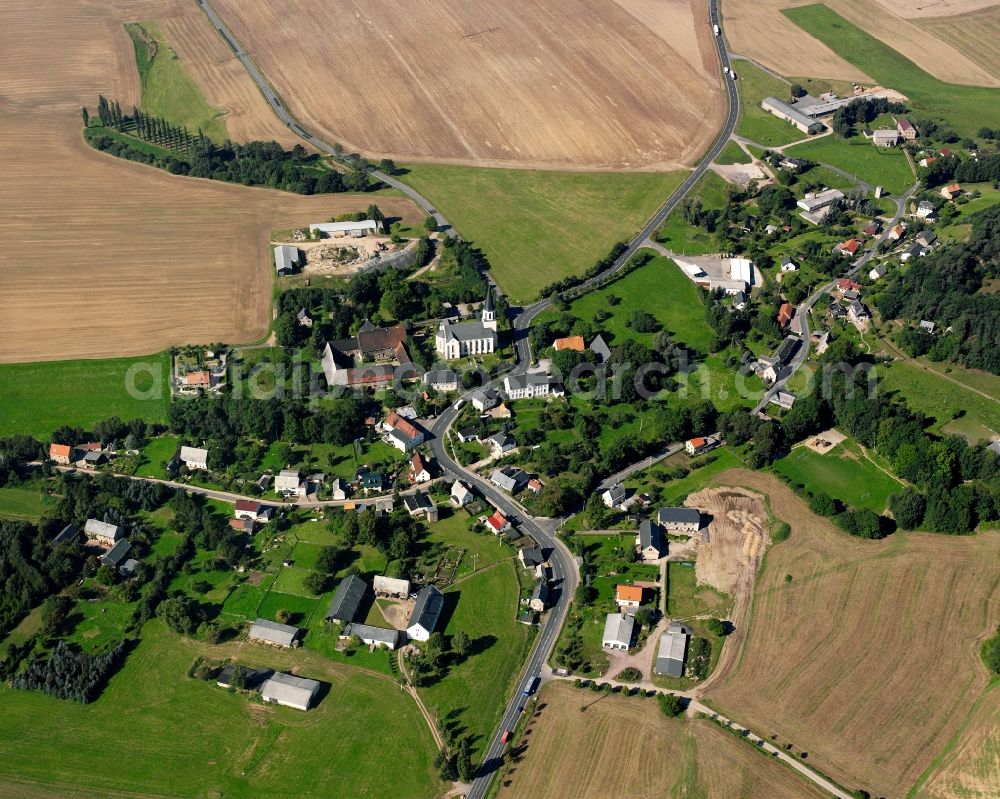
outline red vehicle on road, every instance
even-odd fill
[[[501,737],[501,742],[505,744],[510,740],[512,734],[510,730],[505,730]]]

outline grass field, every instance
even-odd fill
[[[775,462],[774,469],[779,473],[803,485],[813,493],[823,492],[855,508],[869,508],[877,513],[882,513],[886,508],[889,496],[902,490],[903,484],[880,469],[866,457],[853,439],[847,439],[822,455],[804,446],[796,447],[785,457]]]
[[[949,121],[960,135],[972,136],[980,127],[1000,127],[1000,90],[946,83],[933,77],[898,52],[861,29],[824,5],[816,4],[783,10],[790,20],[883,85],[897,89],[906,95],[914,110],[935,117],[942,117]]]
[[[167,120],[173,124],[188,128],[193,133],[200,130],[220,144],[228,138],[223,112],[209,106],[199,87],[191,78],[185,66],[168,42],[155,20],[139,23],[128,23],[126,27],[134,46],[141,87],[141,107],[143,111]]]
[[[515,748],[514,762],[501,780],[500,799],[600,799],[612,795],[622,797],[687,797],[691,799],[767,797],[771,799],[819,799],[823,794],[785,767],[707,719],[666,719],[653,698],[610,696],[576,688],[565,682],[546,685],[540,693],[541,710],[533,714]],[[605,764],[617,764],[612,792]],[[650,756],[648,746],[653,745],[656,754]]]
[[[308,652],[284,653],[233,643],[215,649],[178,638],[153,621],[144,628],[143,639],[96,703],[83,705],[38,694],[0,688],[0,785],[32,795],[35,783],[68,791],[129,791],[134,796],[210,797],[318,797],[359,795],[370,797],[437,797],[443,789],[433,773],[434,742],[413,701],[388,680],[332,664]],[[306,713],[286,708],[263,706],[208,682],[190,680],[185,673],[199,651],[228,653],[244,664],[286,669],[298,662],[300,673],[330,684],[318,707]],[[385,768],[386,742],[392,741],[394,768]]]
[[[742,485],[767,495],[772,514],[792,527],[790,539],[770,549],[757,580],[744,650],[722,684],[708,693],[711,703],[766,736],[775,734],[809,754],[808,761],[850,789],[863,788],[875,795],[904,796],[958,731],[989,680],[979,658],[980,637],[994,631],[1000,618],[1000,531],[965,538],[918,533],[900,533],[879,542],[848,537],[827,520],[810,513],[802,497],[767,474],[733,470],[719,477],[725,485]]]
[[[749,164],[752,160],[735,141],[729,141],[716,159],[715,163],[724,165],[733,164]]]
[[[163,436],[151,439],[140,449],[140,460],[135,474],[138,476],[162,478],[166,478],[166,466],[177,451],[180,440],[177,436]]]
[[[634,339],[650,345],[655,333],[637,333],[625,324],[634,310],[643,309],[651,313],[680,344],[702,355],[706,353],[712,338],[712,332],[704,318],[704,307],[697,288],[674,263],[665,257],[656,255],[647,264],[602,288],[585,294],[570,305],[570,313],[578,318],[590,320],[598,309],[610,312],[612,317],[601,323],[603,330],[611,334],[609,344]],[[612,295],[621,299],[620,303],[612,306],[607,300]]]
[[[617,241],[631,239],[682,181],[685,173],[570,173],[425,165],[408,167],[404,180],[430,199],[463,235],[484,251],[491,264],[491,273],[503,290],[517,303],[535,299],[542,287],[570,275],[581,274],[605,255]]]
[[[775,77],[749,62],[741,61],[734,65],[738,77],[740,96],[741,115],[737,130],[738,134],[767,147],[783,145],[806,136],[788,123],[779,119],[761,108],[760,103],[765,97],[772,96],[785,100],[789,94],[789,84]]]
[[[23,487],[19,486],[6,486],[0,489],[0,518],[23,519],[36,522],[41,516],[50,501],[40,493],[39,488],[34,486]]]
[[[712,452],[713,461],[701,466],[698,461],[693,462],[683,452],[673,456],[664,463],[642,473],[626,483],[626,487],[633,487],[640,491],[650,491],[659,503],[671,506],[680,506],[688,495],[711,484],[720,472],[743,465],[737,455],[729,447],[723,447]],[[667,470],[678,466],[693,467],[689,474],[679,479],[670,479],[667,475]]]
[[[169,357],[164,353],[137,358],[10,364],[0,364],[0,436],[26,434],[44,438],[60,425],[78,426],[87,429],[97,421],[117,416],[126,421],[137,417],[153,422],[166,422],[169,397],[168,379],[170,372]],[[138,396],[149,395],[151,399],[137,399],[129,395],[128,385],[134,386]]]
[[[897,195],[902,194],[913,185],[916,180],[902,148],[879,148],[861,136],[846,140],[830,135],[791,148],[790,155],[833,165],[875,186],[881,185],[888,191]]]
[[[963,435],[973,443],[1000,434],[1000,402],[991,400],[952,381],[962,382],[964,375],[971,374],[987,385],[979,389],[1000,398],[1000,377],[976,373],[951,365],[949,373],[940,376],[919,366],[921,361],[898,360],[878,368],[881,390],[895,392],[910,408],[936,420],[937,430]],[[936,369],[950,368],[942,364],[930,364]]]
[[[709,586],[698,586],[694,564],[688,564],[677,561],[672,561],[667,564],[667,597],[666,612],[668,616],[679,618],[702,614],[725,606],[730,602],[729,598]]]
[[[427,707],[447,725],[453,725],[471,736],[473,753],[484,754],[492,734],[498,725],[534,635],[533,629],[516,622],[519,588],[512,561],[498,564],[456,583],[446,591],[446,613],[451,612],[443,633],[449,637],[462,630],[470,637],[472,654],[463,661],[451,666],[443,679],[419,691]]]
[[[716,243],[711,234],[703,229],[688,224],[676,209],[668,217],[664,224],[656,233],[656,240],[675,253],[694,255],[703,255],[718,251]],[[707,171],[694,187],[688,197],[700,200],[703,208],[721,210],[727,205],[726,184],[715,172]]]

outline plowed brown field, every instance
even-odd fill
[[[269,321],[272,272],[268,242],[268,231],[368,206],[370,195],[310,197],[171,176],[159,170],[98,153],[82,142],[80,105],[94,106],[99,91],[128,105],[139,99],[133,51],[121,22],[150,16],[151,3],[100,3],[83,0],[8,0],[0,14],[0,163],[5,164],[0,199],[4,214],[0,230],[0,362],[117,356],[150,352],[186,342],[243,341],[263,335]],[[381,197],[376,200],[388,215],[419,219],[416,206],[404,199]]]
[[[654,33],[642,19],[644,0],[627,0],[635,14],[604,0],[508,0],[412,0],[403,7],[393,0],[343,0],[332,7],[321,0],[287,0],[279,4],[256,0],[217,0],[213,3],[292,110],[306,125],[354,150],[395,158],[543,168],[669,169],[692,163],[713,139],[724,117],[724,96],[704,3],[674,2],[676,24],[667,34],[661,22]]]
[[[792,525],[791,538],[769,549],[756,585],[747,642],[734,669],[708,696],[722,711],[766,736],[775,734],[809,753],[809,761],[841,783],[887,796],[904,796],[959,729],[989,680],[977,654],[982,640],[995,629],[1000,616],[1000,534],[995,531],[968,539],[908,532],[877,542],[853,539],[810,512],[802,500],[779,481],[766,474],[735,470],[718,475],[718,484],[748,487],[767,495],[774,515]]]
[[[824,0],[827,6],[899,52],[935,77],[951,83],[1000,87],[1000,74],[991,58],[997,43],[990,35],[996,0],[961,0],[937,3],[914,0],[901,4],[887,0]],[[734,51],[786,76],[827,78],[871,82],[867,76],[785,17],[780,10],[790,7],[811,4],[818,0],[727,0],[725,14],[727,35]],[[985,16],[987,28],[977,31],[980,16]],[[965,21],[956,31],[952,19]]]
[[[706,719],[666,719],[654,700],[597,694],[575,688],[566,683],[550,683],[540,693],[541,713],[531,720],[519,746],[514,749],[513,764],[501,784],[500,799],[604,799],[609,796],[639,799],[673,796],[703,796],[718,799],[765,797],[769,799],[817,799],[825,795],[786,767]]]

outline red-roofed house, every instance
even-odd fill
[[[393,411],[382,425],[387,432],[387,441],[402,452],[409,452],[424,441],[424,433],[406,419]]]
[[[888,235],[888,239],[895,241],[899,241],[903,237],[905,233],[905,229],[902,224],[896,224],[890,231]]]
[[[431,475],[419,452],[414,452],[411,461],[410,483],[423,483],[431,481]]]
[[[780,307],[776,318],[779,326],[786,327],[790,322],[794,314],[794,307],[789,303],[783,303]]]
[[[850,239],[838,245],[836,249],[841,255],[852,256],[856,255],[862,243],[855,239]]]
[[[510,522],[498,511],[487,519],[485,523],[488,529],[496,535],[499,535],[510,528]]]
[[[843,291],[860,291],[862,287],[860,284],[847,278],[841,278],[837,280],[837,288]]]
[[[619,608],[637,608],[641,606],[643,599],[643,590],[642,586],[620,584],[616,586],[616,603]]]
[[[952,154],[949,148],[944,148],[940,150],[940,155],[943,157],[947,157],[951,155]]]
[[[202,387],[206,388],[211,387],[211,372],[203,370],[201,371],[193,371],[186,374],[184,378],[184,384],[189,387]]]
[[[254,500],[239,499],[235,503],[234,514],[237,519],[248,519],[256,521],[267,517],[269,512],[266,506]]]
[[[70,445],[56,444],[50,444],[49,455],[50,460],[58,464],[68,465],[71,462],[73,454],[73,447]]]
[[[685,450],[689,456],[694,456],[703,453],[715,447],[717,443],[715,439],[708,437],[695,437],[685,442]]]
[[[941,188],[940,192],[941,196],[949,200],[953,200],[963,192],[960,185],[956,183]]]
[[[554,347],[556,351],[565,350],[570,350],[582,353],[585,349],[585,344],[583,336],[572,336],[554,340]]]
[[[531,491],[536,494],[540,493],[544,486],[540,480],[536,478],[531,478],[527,484],[527,488]]]

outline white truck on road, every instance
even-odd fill
[[[718,24],[714,24],[713,27],[714,35],[719,37],[720,33],[720,28]]]

